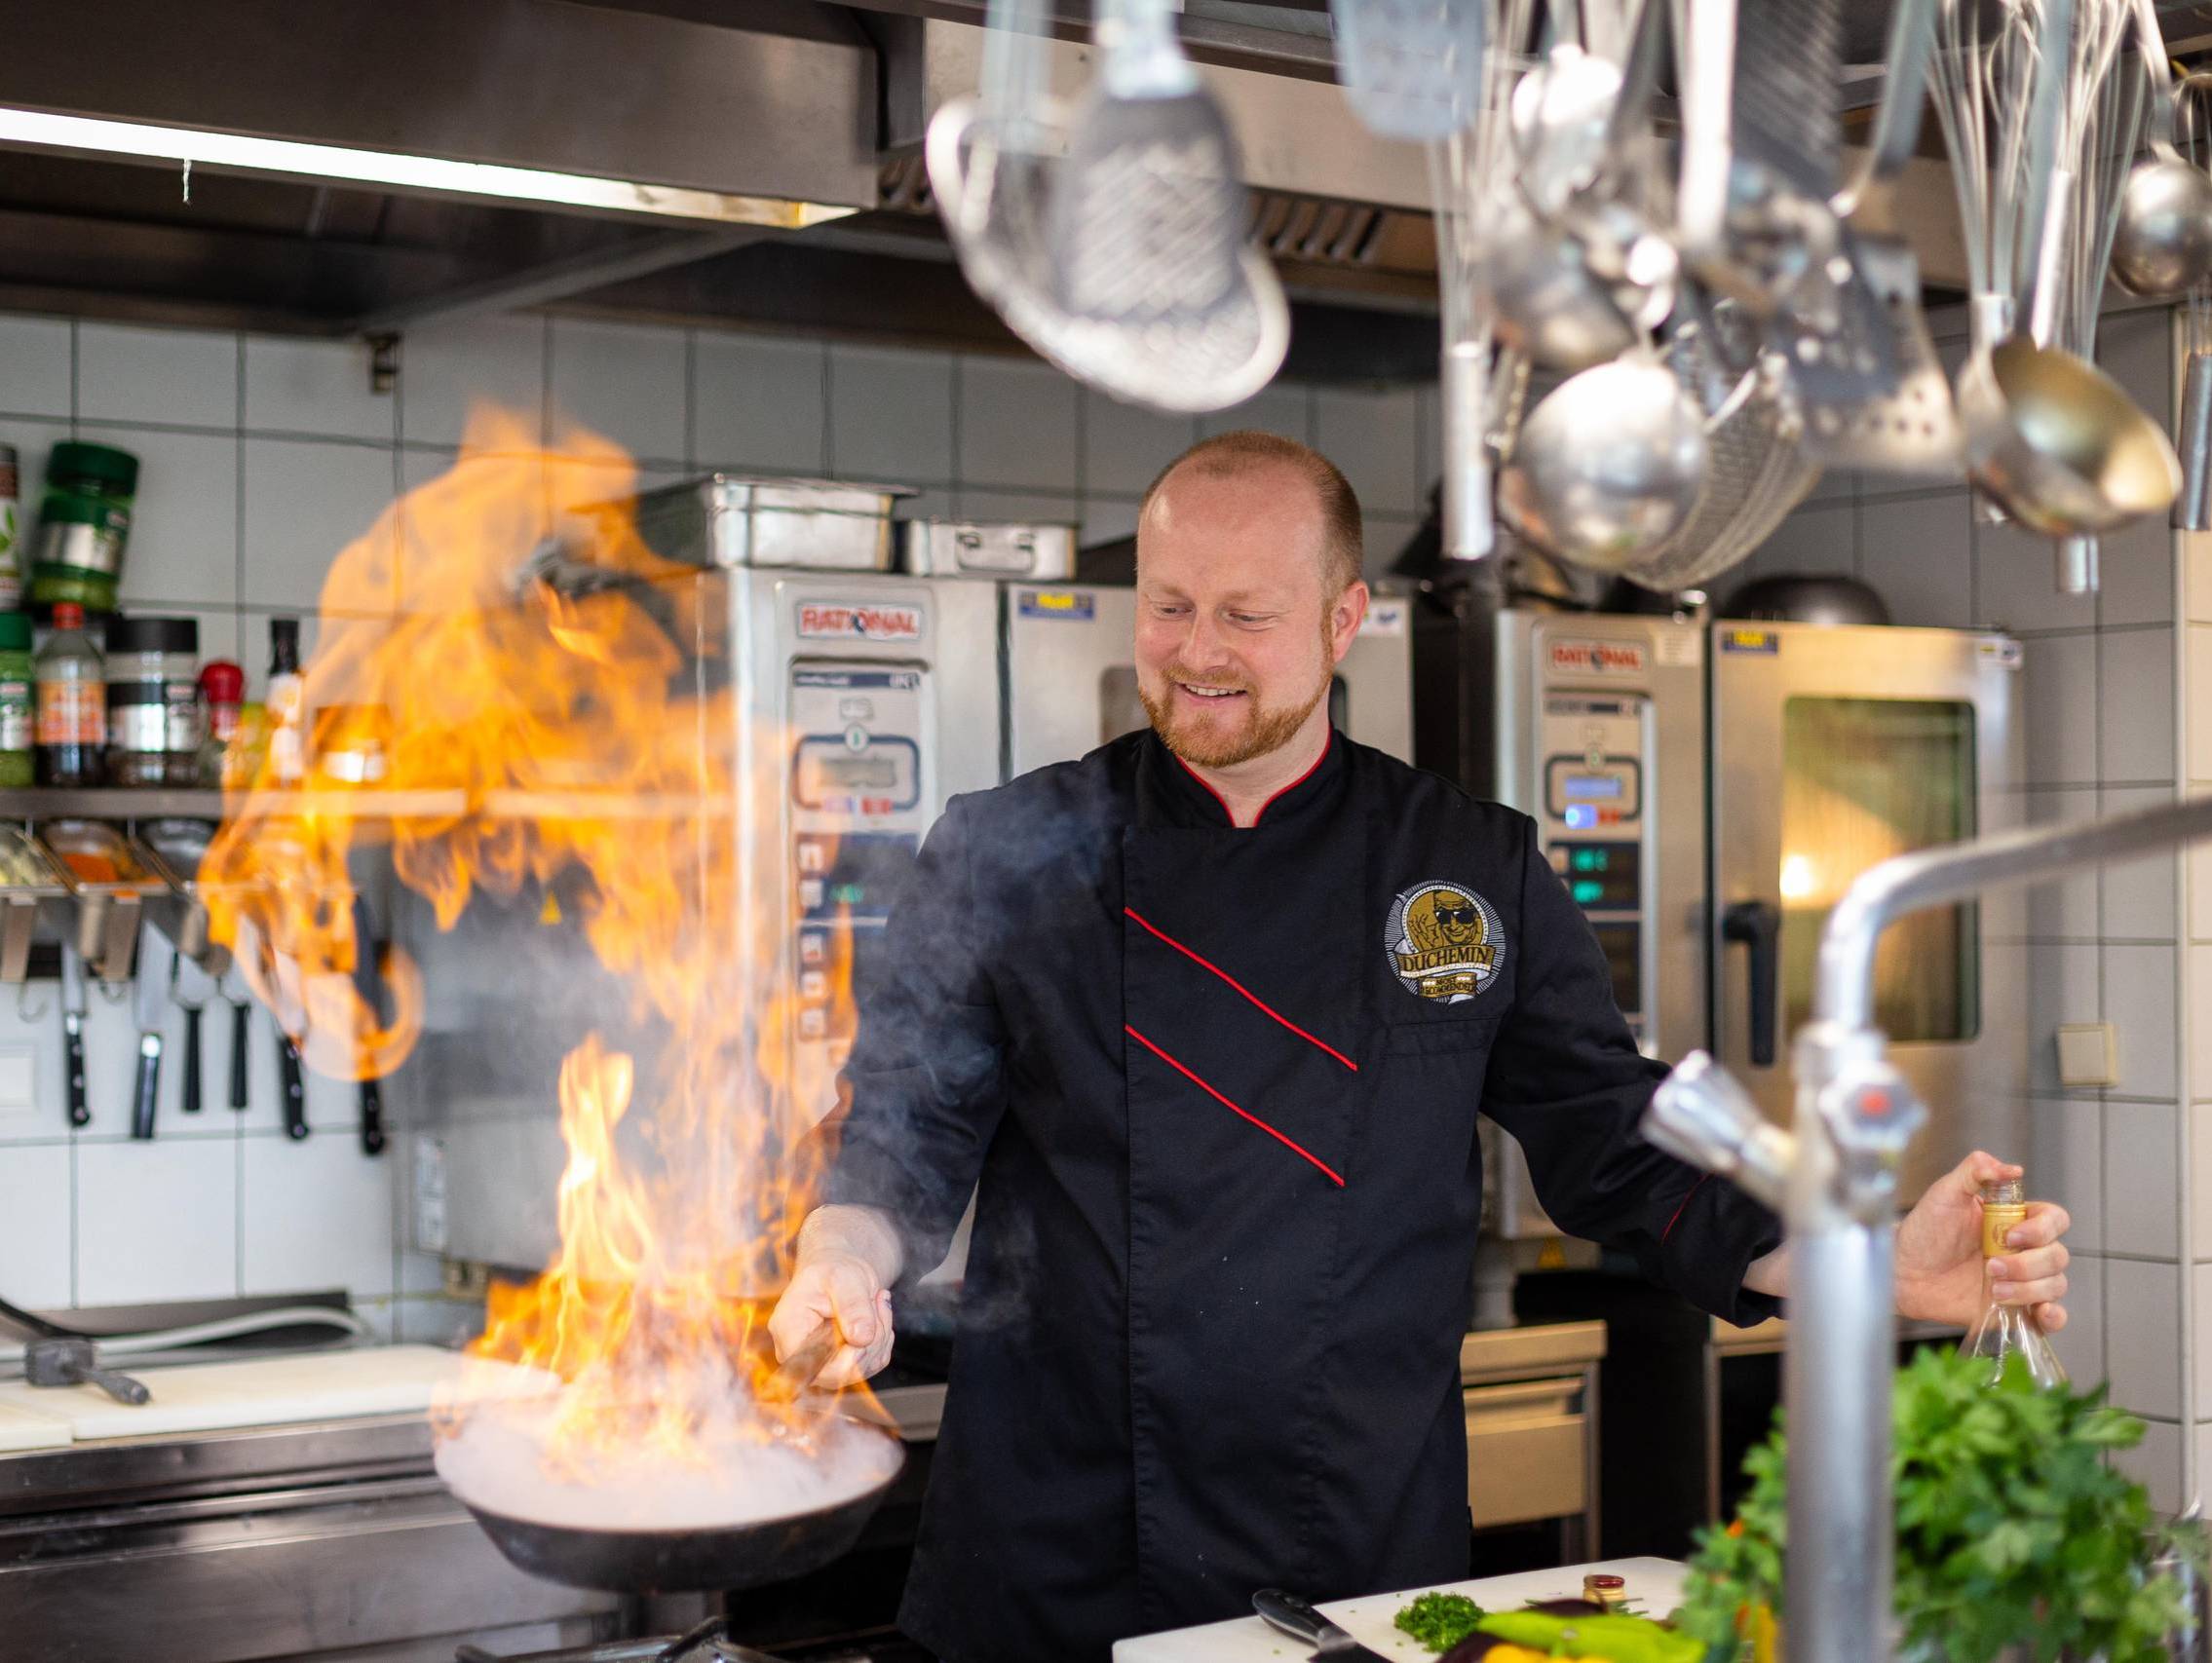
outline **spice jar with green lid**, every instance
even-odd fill
[[[0,613],[0,787],[29,786],[35,782],[35,664],[32,653],[32,634],[29,617],[20,613]]]
[[[131,453],[108,446],[65,440],[52,447],[40,510],[40,523],[31,573],[31,599],[41,607],[70,601],[94,614],[115,610],[138,471],[138,460]]]

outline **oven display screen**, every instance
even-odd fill
[[[1569,801],[1619,800],[1624,794],[1625,782],[1621,775],[1613,774],[1567,775],[1558,781],[1563,794]]]
[[[817,751],[807,755],[803,760],[816,776],[805,794],[811,800],[830,791],[891,790],[898,783],[899,771],[896,761],[890,756],[877,754],[841,755]]]

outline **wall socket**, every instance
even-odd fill
[[[2110,1023],[2060,1025],[2056,1031],[2059,1080],[2063,1086],[2112,1088],[2119,1084],[2116,1026]]]

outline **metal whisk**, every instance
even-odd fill
[[[2184,469],[2184,489],[2176,504],[2173,522],[2179,528],[2197,531],[2212,530],[2212,277],[2192,285],[2185,297],[2187,363],[2182,403],[2181,453]],[[2204,170],[2212,161],[2212,71],[2196,71],[2182,79],[2176,89],[2178,148],[2192,166]]]

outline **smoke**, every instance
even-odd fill
[[[897,1445],[883,1432],[826,1414],[813,1430],[763,1437],[758,1416],[733,1382],[720,1411],[692,1417],[693,1446],[684,1452],[646,1443],[623,1445],[573,1467],[553,1467],[543,1460],[562,1410],[558,1398],[479,1408],[436,1453],[436,1471],[462,1499],[496,1514],[558,1527],[595,1531],[675,1531],[730,1528],[818,1512],[860,1496],[892,1479],[901,1462]],[[694,1383],[670,1381],[678,1389],[697,1392]]]

